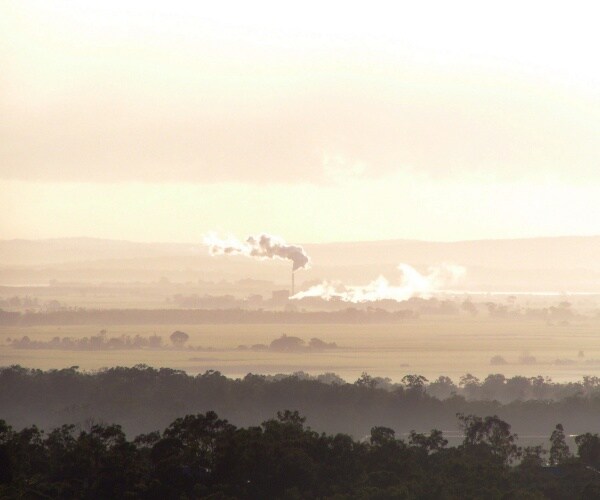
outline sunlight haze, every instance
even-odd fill
[[[305,242],[402,238],[448,240],[598,233],[600,185],[597,131],[600,121],[597,10],[591,3],[575,3],[567,10],[555,4],[504,2],[491,9],[475,2],[374,3],[362,8],[340,2],[303,2],[290,9],[277,2],[200,4],[195,2],[9,2],[0,5],[0,65],[0,196],[3,202],[0,226],[4,239],[90,236],[147,241],[198,241],[207,230],[243,233],[266,229]]]

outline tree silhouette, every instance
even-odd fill
[[[549,457],[550,464],[557,465],[564,463],[571,457],[570,451],[565,439],[564,430],[562,424],[557,424],[550,438],[551,445]]]
[[[175,331],[169,337],[172,343],[176,346],[180,347],[184,345],[189,339],[189,335],[186,333],[182,331]]]
[[[464,433],[464,446],[471,446],[484,445],[489,446],[493,454],[499,458],[505,463],[510,463],[519,456],[519,449],[515,443],[517,435],[510,432],[511,426],[496,416],[488,416],[484,418],[473,415],[464,415],[459,413],[458,416],[460,422],[460,426]]]

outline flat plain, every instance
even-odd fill
[[[558,381],[578,380],[584,375],[600,375],[600,320],[592,319],[567,325],[551,325],[541,321],[430,317],[424,317],[395,324],[338,324],[334,325],[280,324],[250,325],[244,324],[164,325],[0,327],[0,366],[18,364],[26,367],[45,369],[77,366],[87,371],[113,366],[130,366],[141,363],[156,367],[181,369],[193,374],[216,369],[229,376],[240,377],[250,373],[272,374],[304,371],[314,375],[332,371],[348,381],[353,381],[364,372],[398,381],[408,373],[423,374],[431,380],[445,374],[456,381],[467,372],[482,378],[491,373],[528,376],[543,375]],[[92,350],[19,349],[8,345],[8,339],[28,337],[32,340],[47,341],[55,337],[81,338],[97,335],[102,328],[107,330],[106,337],[160,335],[166,347],[160,349]],[[239,345],[267,344],[284,334],[299,337],[307,342],[314,336],[326,342],[335,342],[339,348],[333,350],[289,352],[258,351],[238,349]],[[171,349],[168,337],[175,329],[189,333],[188,349]],[[491,364],[493,356],[503,357],[505,364]]]

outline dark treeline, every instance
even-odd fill
[[[284,323],[328,324],[359,323],[381,323],[402,321],[415,316],[412,310],[388,311],[379,308],[363,310],[352,308],[336,311],[280,311],[229,309],[88,309],[78,308],[69,310],[38,312],[34,311],[16,312],[0,310],[0,325],[7,326],[76,325],[92,324],[97,325],[168,324],[205,324],[209,323],[228,324],[244,323],[253,324]]]
[[[349,499],[597,499],[600,495],[600,436],[587,433],[576,437],[577,455],[573,456],[566,442],[563,426],[556,424],[550,438],[548,455],[539,447],[521,447],[509,424],[495,416],[457,415],[463,438],[458,446],[450,447],[442,432],[434,429],[426,433],[411,432],[407,440],[397,439],[393,429],[373,426],[367,439],[355,440],[343,433],[329,435],[313,431],[298,412],[287,410],[257,426],[237,428],[213,412],[176,418],[163,432],[150,432],[129,440],[118,425],[91,424],[84,430],[65,424],[46,434],[34,426],[15,431],[0,419],[0,498],[112,499],[123,498],[170,499]]]
[[[425,385],[421,377],[414,375],[405,377],[404,383],[385,388],[378,387],[378,380],[364,374],[355,383],[346,383],[334,374],[326,374],[312,379],[302,375],[273,377],[250,374],[241,379],[232,379],[212,370],[193,377],[182,371],[165,368],[156,369],[145,366],[111,368],[93,373],[81,372],[75,367],[67,369],[43,371],[14,366],[0,369],[0,417],[17,428],[35,424],[47,429],[66,423],[83,424],[90,421],[118,423],[130,435],[162,428],[179,415],[214,410],[236,425],[247,426],[257,425],[282,408],[294,408],[309,418],[314,429],[326,432],[344,432],[359,438],[367,434],[373,425],[382,425],[392,428],[400,434],[413,430],[422,431],[433,428],[457,431],[455,414],[497,415],[510,422],[523,438],[545,432],[561,421],[569,434],[600,431],[600,396],[597,389],[585,394],[579,391],[574,395],[557,400],[538,399],[513,401],[505,404],[495,400],[470,400],[457,393],[443,400],[427,393],[433,384]]]
[[[132,336],[124,335],[109,337],[105,329],[97,335],[78,338],[56,336],[49,340],[32,340],[28,335],[20,338],[7,338],[7,344],[15,349],[68,350],[95,351],[126,350],[167,350],[212,351],[247,351],[300,352],[307,353],[317,351],[329,350],[338,348],[337,343],[329,343],[315,337],[310,339],[308,343],[299,337],[283,335],[268,344],[239,345],[234,349],[217,349],[211,346],[199,346],[185,345],[189,338],[187,333],[180,331],[173,332],[170,336],[170,344],[165,343],[163,337],[155,334],[147,337],[139,335]]]
[[[20,338],[11,338],[7,339],[7,344],[16,349],[68,350],[96,351],[97,350],[124,350],[147,349],[166,349],[170,347],[163,344],[163,338],[157,335],[153,335],[146,337],[139,335],[132,336],[126,335],[122,335],[115,337],[109,337],[102,334],[94,336],[77,338],[69,337],[54,337],[50,340],[46,341],[42,340],[33,340],[28,336],[24,336]]]

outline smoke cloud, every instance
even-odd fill
[[[329,282],[325,281],[291,297],[296,300],[308,297],[319,297],[325,300],[337,299],[346,302],[357,303],[372,302],[380,300],[394,300],[399,302],[415,297],[427,298],[442,287],[455,283],[464,275],[465,269],[461,266],[445,264],[440,266],[430,267],[426,275],[421,274],[408,264],[401,263],[398,268],[402,274],[401,284],[393,286],[385,277],[381,276],[367,285],[359,286],[345,285],[339,282]]]
[[[310,259],[304,250],[301,246],[288,245],[282,238],[264,233],[256,236],[249,236],[244,243],[234,238],[222,239],[213,234],[207,235],[204,239],[204,244],[209,247],[209,252],[212,256],[223,255],[241,255],[261,259],[276,259],[288,260],[293,263],[293,271],[309,268],[310,263]]]

